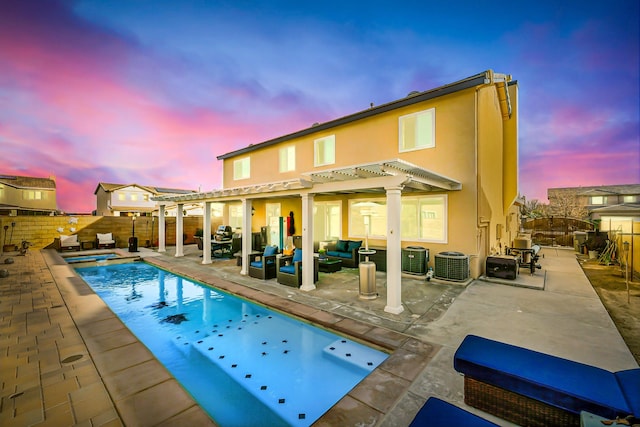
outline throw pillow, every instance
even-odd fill
[[[357,249],[361,247],[362,243],[362,241],[349,241],[348,246],[348,252],[352,252],[355,249]]]
[[[302,250],[296,248],[294,252],[293,261],[294,262],[302,261]]]
[[[349,242],[344,240],[339,240],[337,244],[336,245],[336,251],[343,252],[347,252],[348,250],[348,246]]]

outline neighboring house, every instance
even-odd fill
[[[640,204],[640,184],[628,184],[624,185],[589,186],[581,187],[573,187],[551,188],[547,189],[548,199],[551,206],[573,205],[575,207],[586,211],[586,215],[592,219],[599,219],[602,208],[609,208],[627,205],[635,205]]]
[[[151,197],[183,195],[193,193],[193,190],[172,189],[159,187],[143,186],[136,184],[121,184],[99,183],[94,192],[96,199],[96,215],[101,216],[128,216],[134,214],[149,215],[158,210],[157,204]],[[182,208],[189,214],[194,215],[202,215],[202,209],[200,205],[192,206],[189,205]],[[172,216],[176,215],[174,206],[172,211],[168,211],[167,215]]]
[[[260,143],[218,156],[223,162],[223,186],[221,190],[184,196],[154,197],[160,204],[225,203],[224,223],[243,229],[243,273],[245,274],[251,233],[265,226],[271,231],[278,228],[278,218],[293,215],[296,235],[302,235],[303,265],[312,265],[314,248],[323,240],[340,239],[360,240],[386,251],[387,291],[387,312],[398,313],[403,311],[401,300],[401,249],[410,246],[426,247],[430,252],[430,266],[434,261],[434,255],[444,251],[460,252],[468,256],[471,279],[483,274],[486,257],[510,245],[518,230],[519,221],[516,203],[518,192],[518,84],[509,76],[488,70],[460,81],[423,92],[413,92],[404,98]],[[303,268],[303,290],[315,290],[312,268]],[[202,262],[211,262],[205,246]],[[182,256],[182,245],[178,242],[175,255]],[[211,219],[204,215],[205,230]],[[179,215],[176,232],[181,233]],[[160,250],[164,249],[161,233]]]
[[[57,209],[56,186],[55,177],[43,178],[22,176],[6,175],[0,175],[0,215],[8,215],[12,216],[21,215],[52,215],[56,213]]]

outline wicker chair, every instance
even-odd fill
[[[267,246],[262,254],[252,254],[250,255],[248,272],[250,277],[252,277],[264,280],[272,279],[276,277],[276,256],[278,252],[278,246]]]
[[[281,257],[278,262],[277,275],[277,281],[281,284],[288,286],[299,288],[302,284],[302,250],[297,248],[296,248],[293,256]],[[318,281],[318,258],[314,256],[314,283]]]

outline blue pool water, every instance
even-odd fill
[[[106,259],[116,258],[118,255],[114,253],[109,253],[107,254],[101,254],[81,256],[66,257],[64,258],[67,263],[72,262],[95,261],[108,260]]]
[[[116,265],[76,268],[78,273],[182,384],[220,426],[309,426],[387,358],[387,354],[220,291],[144,263],[127,263]]]

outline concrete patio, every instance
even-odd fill
[[[174,257],[173,248],[163,254],[141,249],[140,255],[150,262],[356,338],[369,341],[391,353],[389,358],[319,420],[314,425],[356,425],[407,426],[428,396],[437,396],[501,425],[510,424],[463,404],[463,379],[452,367],[453,354],[464,337],[472,333],[611,370],[634,368],[638,366],[576,260],[573,250],[543,248],[542,268],[532,277],[523,269],[519,279],[508,284],[477,280],[462,284],[405,276],[402,281],[403,314],[395,315],[384,312],[386,301],[385,274],[377,273],[377,300],[359,300],[357,270],[346,269],[332,274],[321,273],[316,291],[306,292],[280,285],[275,280],[263,281],[240,275],[234,260],[214,260],[213,264],[203,265],[196,246],[186,246],[184,257]],[[0,279],[0,371],[2,380],[0,392],[0,424],[8,426],[111,425],[216,425],[75,273],[55,250],[29,251],[25,257],[6,253],[0,260],[10,257],[16,262],[0,266],[9,270],[9,277]]]

